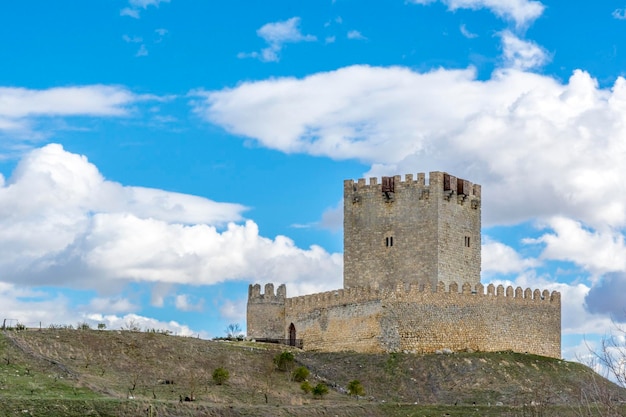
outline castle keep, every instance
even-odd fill
[[[442,172],[430,172],[427,183],[425,174],[388,177],[370,179],[367,185],[364,179],[344,181],[344,288],[323,293],[287,298],[285,284],[275,290],[273,284],[266,284],[262,294],[260,285],[250,285],[247,310],[247,337],[258,340],[285,340],[294,345],[299,341],[306,350],[333,351],[386,352],[406,351],[425,353],[443,349],[486,351],[512,350],[560,358],[561,305],[560,293],[490,285],[485,288],[480,282],[481,244],[481,186]]]

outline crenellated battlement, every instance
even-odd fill
[[[286,298],[286,288],[285,284],[281,284],[277,289],[275,294],[274,289],[274,283],[266,283],[264,289],[264,293],[261,293],[261,287],[259,284],[249,285],[248,298],[249,302],[261,303],[265,302],[269,303],[284,302]]]
[[[460,303],[467,297],[473,297],[484,298],[485,302],[495,301],[517,303],[524,303],[530,305],[538,303],[560,303],[560,292],[544,290],[517,287],[515,289],[511,286],[505,287],[501,285],[495,286],[491,283],[486,287],[479,283],[473,287],[469,282],[459,286],[455,281],[447,285],[440,281],[433,292],[431,285],[407,284],[400,282],[394,288],[360,287],[336,290],[290,298],[286,298],[286,308],[297,310],[306,310],[351,304],[362,303],[377,300],[394,300],[410,302],[414,301],[418,302],[457,299]]]
[[[425,173],[418,173],[416,177],[412,174],[405,174],[404,181],[401,175],[397,175],[388,177],[382,177],[380,182],[377,177],[370,177],[367,184],[365,178],[360,178],[356,182],[352,179],[344,180],[344,195],[356,192],[367,192],[376,191],[381,193],[386,192],[396,193],[408,189],[418,189],[423,191],[422,199],[427,198],[431,190],[443,193],[448,201],[452,195],[461,196],[465,198],[472,197],[481,199],[481,186],[473,183],[467,180],[461,179],[443,172],[435,171],[429,173],[428,181],[427,183]]]

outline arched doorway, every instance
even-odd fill
[[[289,327],[289,345],[292,346],[296,346],[296,329],[294,324],[292,322]]]

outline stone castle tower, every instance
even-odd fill
[[[266,284],[263,292],[260,284],[249,285],[247,312],[247,337],[259,341],[284,343],[315,351],[400,352],[429,353],[448,348],[457,351],[500,351],[511,350],[559,358],[561,354],[561,295],[556,291],[543,290],[490,284],[485,286],[480,282],[481,262],[481,186],[442,172],[430,172],[427,183],[425,173],[412,175],[377,178],[344,181],[344,284],[342,289],[290,298],[285,285]]]
[[[401,281],[408,284],[431,284],[434,289],[438,283],[467,282],[473,286],[480,282],[481,258],[481,186],[442,172],[430,172],[428,185],[422,172],[414,179],[409,173],[403,182],[400,176],[383,177],[380,185],[375,177],[366,185],[364,179],[344,181],[344,288],[365,287],[369,286],[392,287]]]

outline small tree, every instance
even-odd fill
[[[243,339],[243,336],[240,325],[237,323],[230,323],[225,330],[226,336],[227,338],[232,340],[237,339]]]
[[[141,328],[138,321],[133,318],[129,318],[124,324],[121,329],[121,330],[135,332],[140,332]]]
[[[105,330],[106,328],[106,324],[104,323],[98,323],[97,328],[99,330]]]
[[[309,394],[314,389],[308,381],[305,381],[301,383],[300,387],[301,389],[305,394]]]
[[[294,367],[295,363],[295,359],[293,353],[289,351],[284,351],[281,353],[276,355],[273,359],[277,369],[284,372],[289,371]]]
[[[347,387],[349,395],[359,396],[363,396],[365,392],[363,385],[361,384],[359,380],[353,380],[349,382]]]
[[[312,390],[313,395],[317,398],[321,398],[327,394],[328,394],[329,390],[325,383],[318,383]]]
[[[598,368],[602,370],[605,377],[614,380],[621,388],[626,388],[626,328],[621,326],[614,322],[612,331],[603,338],[599,348],[595,350],[590,349],[591,353],[595,360],[595,363],[599,366],[591,368]]]
[[[302,382],[306,380],[309,375],[309,371],[306,367],[302,366],[301,366],[297,368],[292,372],[292,379],[297,382]]]
[[[214,381],[216,385],[222,385],[226,382],[228,381],[230,374],[229,376],[229,371],[221,367],[214,369],[212,376],[213,380]]]

